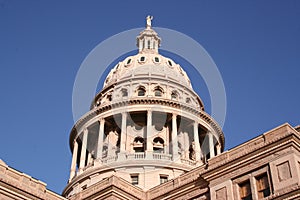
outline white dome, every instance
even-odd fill
[[[186,72],[182,69],[180,65],[175,63],[172,59],[163,56],[157,53],[151,52],[147,52],[143,51],[133,56],[128,57],[123,61],[119,62],[110,72],[105,80],[104,87],[106,87],[120,81],[130,79],[134,77],[136,78],[140,77],[147,78],[163,78],[167,81],[174,81],[188,88],[192,89],[191,84]]]

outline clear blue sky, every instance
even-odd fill
[[[113,35],[126,30],[144,26],[147,14],[154,15],[154,26],[173,29],[186,34],[200,43],[211,56],[219,68],[225,85],[227,97],[227,114],[224,129],[227,150],[285,122],[294,126],[300,123],[299,88],[300,70],[300,1],[295,0],[237,1],[171,1],[100,1],[29,1],[0,0],[0,54],[1,128],[0,156],[8,165],[45,182],[51,190],[61,193],[68,180],[71,155],[68,142],[69,133],[73,125],[72,110],[72,89],[76,74],[82,62],[89,52],[102,41]],[[210,99],[204,84],[194,84],[194,88],[199,91],[205,105],[210,106]],[[135,42],[135,34],[131,40]]]

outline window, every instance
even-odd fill
[[[256,178],[256,184],[257,188],[258,198],[262,198],[270,196],[270,190],[268,178],[267,173],[265,173],[257,177]]]
[[[189,103],[187,104],[191,103],[191,99],[190,98],[186,98],[186,103]]]
[[[172,66],[172,63],[169,59],[168,62],[169,66]]]
[[[168,181],[168,176],[166,175],[160,175],[160,184],[164,183]]]
[[[162,138],[158,137],[156,137],[153,141],[153,149],[154,153],[163,153],[164,151],[164,140]]]
[[[131,59],[128,59],[127,61],[127,65],[129,65],[131,63]]]
[[[173,100],[177,100],[178,96],[176,92],[172,92],[171,95],[171,99]]]
[[[138,94],[138,96],[145,96],[145,92],[146,92],[144,88],[140,87],[137,92]]]
[[[100,101],[97,101],[96,104],[98,107],[100,105]]]
[[[110,93],[108,96],[107,94],[107,99],[110,101],[112,101],[112,95]]]
[[[239,191],[241,200],[252,200],[252,196],[250,182],[249,180],[248,180],[240,184],[239,185]]]
[[[159,62],[159,58],[157,57],[155,57],[154,60],[157,64]]]
[[[150,40],[148,40],[148,49],[150,49]]]
[[[133,144],[133,148],[136,153],[140,152],[144,152],[144,139],[140,137],[136,137],[134,140]]]
[[[141,62],[144,62],[145,61],[145,57],[143,55],[140,59]]]
[[[236,191],[239,195],[239,199],[244,200],[252,200],[253,196],[256,199],[263,199],[270,196],[272,192],[272,186],[269,177],[269,170],[268,166],[266,166],[261,168],[243,175],[243,176],[238,177],[234,180],[232,181],[235,183]]]
[[[121,90],[122,94],[122,97],[127,97],[128,96],[128,92],[127,89],[123,89]]]
[[[154,91],[154,95],[158,97],[161,97],[162,95],[162,90],[160,88],[156,88]]]
[[[138,174],[135,174],[131,175],[131,181],[132,185],[138,185]]]

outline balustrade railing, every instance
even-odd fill
[[[129,154],[127,155],[127,159],[144,159],[145,157],[145,153],[143,152],[136,152],[138,153]]]
[[[146,152],[137,152],[135,153],[127,154],[126,157],[127,160],[141,160],[146,159]],[[157,153],[152,153],[152,159],[157,160],[163,160],[172,161],[172,156],[171,154]],[[115,156],[106,157],[102,159],[102,163],[107,163],[114,162],[118,160],[118,156],[117,155]],[[197,163],[196,161],[187,159],[181,159],[181,163],[191,165],[191,166],[195,166]],[[150,158],[151,160],[151,157]]]
[[[172,160],[172,155],[168,154],[158,153],[153,153],[153,159],[166,160]]]

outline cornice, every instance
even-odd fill
[[[273,158],[274,160],[277,152],[282,151],[289,148],[289,147],[293,147],[299,151],[300,151],[300,136],[299,132],[295,131],[289,124],[285,124],[278,127],[251,140],[221,154],[209,160],[207,164],[207,169],[201,176],[205,177],[209,181],[243,168],[243,166],[255,165],[257,167],[258,165],[252,163],[259,162],[260,166],[268,164]]]
[[[135,186],[121,178],[117,177],[113,175],[113,176],[106,178],[99,182],[89,187],[85,190],[70,197],[68,198],[71,200],[84,199],[88,199],[92,197],[99,198],[103,198],[103,195],[105,195],[104,191],[112,187],[117,188],[121,191],[119,192],[124,194],[124,196],[125,196],[138,199],[146,199],[145,192],[141,189]],[[109,191],[113,193],[113,190]],[[116,192],[115,190],[114,188],[114,192]]]

